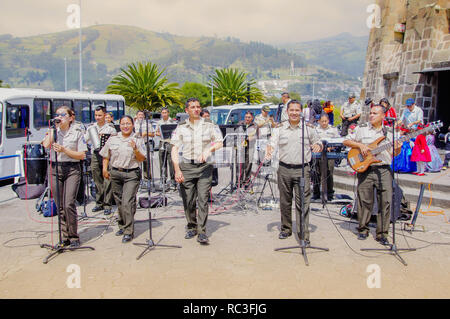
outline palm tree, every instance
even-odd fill
[[[110,82],[111,84],[107,87],[106,94],[118,94],[124,97],[127,105],[138,110],[144,110],[155,111],[161,107],[176,105],[181,105],[182,94],[177,83],[169,83],[166,77],[162,75],[163,71],[159,72],[157,65],[150,62],[138,62],[137,64],[133,63],[128,65],[126,69],[121,68],[122,73],[114,77]]]
[[[255,86],[256,82],[253,80],[247,81],[248,74],[237,69],[230,68],[222,69],[215,69],[216,74],[211,77],[214,83],[214,99],[219,104],[233,104],[247,102],[248,95],[250,95],[250,103],[260,103],[264,100],[264,96],[260,90]],[[250,85],[250,92],[248,92],[248,85]]]

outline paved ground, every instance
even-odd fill
[[[426,230],[412,233],[402,231],[402,223],[397,224],[397,244],[399,248],[413,247],[419,250],[400,254],[408,263],[407,268],[389,253],[363,252],[359,248],[382,248],[373,240],[374,230],[368,240],[361,242],[356,239],[354,221],[339,215],[340,205],[328,205],[326,210],[319,204],[312,204],[313,209],[310,219],[312,245],[329,247],[329,252],[308,251],[310,266],[306,266],[299,250],[275,252],[275,248],[298,244],[296,236],[282,241],[278,239],[280,221],[278,209],[268,210],[257,209],[255,203],[259,195],[228,196],[225,211],[216,201],[208,221],[209,246],[200,246],[194,239],[184,240],[185,221],[180,198],[175,191],[170,194],[169,207],[153,209],[153,239],[163,244],[181,245],[182,249],[168,248],[156,248],[137,260],[142,248],[129,244],[121,244],[121,238],[113,235],[117,229],[114,219],[80,221],[79,233],[83,244],[93,246],[96,251],[77,251],[60,254],[46,264],[41,261],[50,253],[47,249],[39,247],[41,243],[55,243],[57,239],[57,219],[44,218],[34,210],[35,200],[23,201],[16,198],[9,186],[0,188],[0,298],[450,298],[450,229],[447,219],[450,215],[447,211],[433,216],[419,214],[417,224]],[[137,222],[135,242],[145,242],[148,238],[147,210],[139,209],[136,215]],[[213,189],[216,194],[223,185],[229,170],[221,169],[221,185]],[[380,288],[369,288],[367,284],[374,285],[379,282]],[[87,207],[89,216],[93,206],[92,202]],[[79,270],[79,281],[74,279],[77,272],[73,267]],[[78,282],[81,288],[69,288]]]

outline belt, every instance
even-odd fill
[[[139,168],[133,168],[129,169],[121,168],[112,167],[112,169],[117,171],[124,172],[128,172],[126,173],[134,171],[139,170]]]
[[[57,163],[59,167],[70,167],[80,165],[80,162],[61,162],[55,163],[57,162],[52,162],[52,167],[55,167]]]
[[[309,166],[309,163],[301,164],[288,164],[281,161],[280,160],[279,165],[285,167],[285,168],[294,169],[302,169],[300,168],[305,167]]]

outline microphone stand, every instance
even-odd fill
[[[399,259],[401,263],[405,266],[408,264],[404,260],[399,253],[399,251],[416,251],[416,248],[397,248],[396,242],[395,231],[396,222],[395,211],[396,196],[395,191],[395,181],[393,176],[392,181],[392,195],[391,208],[392,228],[392,232],[393,242],[390,246],[390,248],[372,248],[360,249],[363,251],[388,251]],[[395,121],[389,120],[392,121],[392,135],[393,133],[392,142],[392,167],[396,168],[395,167]],[[378,203],[379,208],[381,203]]]
[[[68,247],[63,246],[62,239],[61,220],[60,213],[61,215],[60,206],[59,178],[58,165],[58,153],[54,150],[55,159],[56,181],[55,187],[56,195],[50,191],[53,198],[50,199],[50,206],[53,210],[53,205],[52,200],[54,200],[57,208],[58,228],[58,235],[59,241],[57,245],[41,244],[39,248],[48,248],[53,251],[53,252],[48,255],[43,261],[44,264],[47,264],[50,258],[58,254],[60,254],[66,251],[70,251],[82,249],[86,249],[95,250],[93,247],[85,246],[76,247],[72,247],[68,246]],[[54,138],[56,144],[57,141],[57,131],[55,121],[52,121],[52,131]],[[51,175],[49,179],[53,178]]]
[[[149,177],[147,180],[147,188],[148,202],[149,202],[147,210],[148,210],[149,232],[149,239],[144,243],[132,243],[137,246],[141,246],[145,247],[144,251],[135,259],[139,260],[147,251],[149,251],[156,247],[180,248],[183,247],[176,245],[166,245],[158,244],[153,241],[152,234],[152,216],[150,206],[151,208],[151,183]],[[147,172],[150,172],[150,152],[149,137],[148,112],[145,112],[146,126],[146,138],[147,168]]]
[[[300,180],[298,180],[297,185],[299,188],[299,192],[301,204],[300,209],[300,234],[299,232],[300,246],[293,246],[281,248],[276,248],[275,251],[279,251],[291,249],[300,248],[305,262],[305,266],[309,266],[308,257],[307,259],[306,249],[313,249],[325,251],[329,251],[329,249],[325,248],[310,246],[309,242],[306,242],[305,237],[305,225],[304,221],[305,209],[305,187],[304,156],[305,146],[304,148],[305,125],[304,115],[301,115],[302,131],[302,174]],[[309,179],[307,183],[310,183]],[[295,195],[295,188],[294,193]]]

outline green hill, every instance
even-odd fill
[[[364,72],[366,54],[368,42],[368,36],[355,37],[348,33],[343,33],[336,36],[313,41],[296,43],[288,43],[279,46],[293,53],[303,56],[308,64],[318,65],[336,72],[343,73],[355,77],[361,77]]]
[[[85,90],[99,92],[104,91],[111,77],[119,72],[120,68],[131,62],[149,60],[166,69],[166,74],[170,80],[181,84],[187,81],[207,82],[208,75],[212,74],[215,68],[238,67],[248,71],[254,79],[278,78],[273,74],[274,70],[289,68],[292,60],[298,66],[305,66],[305,60],[296,54],[258,42],[243,43],[233,38],[221,39],[206,37],[187,37],[177,36],[166,33],[158,33],[130,26],[106,25],[99,25],[82,29],[83,63],[83,81]],[[17,38],[10,35],[0,35],[0,78],[12,86],[23,87],[39,87],[45,89],[64,90],[64,57],[67,61],[68,89],[77,89],[79,75],[78,54],[78,30],[61,32],[29,37]]]

